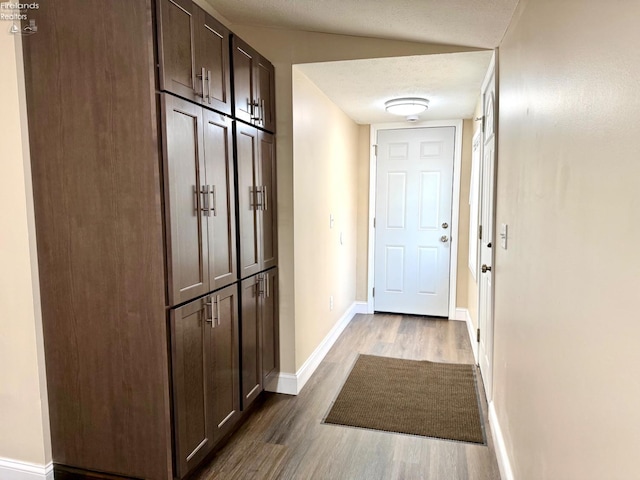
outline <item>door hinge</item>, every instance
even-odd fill
[[[482,225],[479,225],[478,230],[478,236],[479,240],[482,240]]]
[[[376,228],[376,219],[374,216],[373,221],[373,228]]]
[[[477,332],[477,342],[480,342],[480,330],[478,327]]]
[[[372,296],[375,297],[375,287],[373,287],[372,292]]]
[[[377,158],[378,152],[378,146],[377,144],[373,146],[374,148],[374,156],[376,156]]]

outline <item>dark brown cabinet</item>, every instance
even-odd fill
[[[275,71],[272,64],[240,38],[234,35],[232,39],[232,55],[234,94],[234,115],[241,120],[272,132],[275,132]]]
[[[275,266],[277,262],[277,245],[275,207],[275,154],[273,135],[238,122],[236,126],[236,148],[238,179],[238,215],[240,248],[240,277],[244,278]]]
[[[52,450],[55,476],[139,478],[161,480],[183,478],[212,453],[240,422],[243,408],[261,392],[266,376],[277,372],[278,344],[276,279],[276,198],[274,145],[266,112],[273,108],[273,68],[261,58],[250,64],[250,113],[263,119],[251,126],[232,118],[230,32],[189,0],[58,0],[42,3],[29,16],[47,28],[23,39],[27,107]],[[247,259],[242,278],[252,276],[253,282],[239,282],[238,258]],[[241,254],[236,239],[247,238]]]
[[[182,477],[202,461],[215,445],[233,426],[239,417],[238,352],[238,314],[237,285],[232,285],[205,297],[172,310],[170,316],[172,371],[177,475]]]
[[[226,114],[231,114],[231,102],[229,44],[230,32],[219,22],[189,0],[159,0],[157,5],[158,23],[159,88],[196,102]]]
[[[246,409],[262,391],[269,375],[277,371],[278,367],[278,338],[277,311],[277,269],[272,269],[241,281],[241,292],[242,304],[241,308],[242,322],[241,344],[242,348],[242,408]]]
[[[234,176],[233,163],[232,121],[228,118],[171,95],[162,94],[162,103],[164,147],[164,185],[167,233],[166,247],[168,260],[169,294],[169,305],[177,305],[234,282],[237,278],[236,270]]]

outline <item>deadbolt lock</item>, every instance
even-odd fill
[[[446,223],[442,223],[442,227],[443,229],[447,229],[449,225],[447,224],[449,223],[444,222]]]

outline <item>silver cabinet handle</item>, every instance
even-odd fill
[[[217,207],[216,192],[216,188],[215,184],[210,186],[210,191],[212,198],[212,203],[210,209],[213,214],[213,216],[217,216]]]
[[[262,187],[249,187],[250,197],[250,210],[262,210]]]
[[[211,70],[207,71],[207,82],[208,86],[207,93],[207,99],[209,104],[213,103],[212,102],[211,87]]]
[[[260,297],[264,297],[265,293],[264,286],[264,275],[260,273],[257,277],[258,292],[257,295],[260,299]]]
[[[253,112],[253,104],[250,99],[251,98],[247,97],[247,101],[246,103],[247,107],[247,111],[249,114],[251,119],[253,120],[254,117]]]
[[[216,309],[217,325],[220,326],[220,320],[221,316],[220,311],[220,296],[218,295],[216,295],[216,299],[215,303],[216,305]]]
[[[201,69],[201,73],[195,76],[201,80],[202,93],[197,93],[196,91],[196,96],[200,97],[204,99],[205,97],[205,86],[206,74],[205,69],[203,66]]]
[[[268,206],[267,187],[265,184],[263,187],[262,185],[262,208],[263,210],[267,210]]]
[[[212,302],[209,301],[204,303],[205,307],[205,320],[206,322],[211,324],[211,328],[215,328],[215,323],[213,317],[213,313]]]
[[[265,295],[268,299],[270,296],[270,275],[271,274],[267,273],[265,275],[266,283],[266,288],[265,286],[266,295]]]
[[[261,100],[260,101],[260,121],[263,127],[265,122],[265,117],[264,112],[265,114],[264,107],[265,103],[263,99]]]
[[[210,216],[209,195],[209,185],[205,185],[201,187],[201,191],[200,192],[203,197],[203,204],[201,210],[204,216]]]

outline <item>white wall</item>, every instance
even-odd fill
[[[0,441],[0,478],[8,474],[3,468],[3,459],[43,466],[51,462],[51,452],[38,281],[27,129],[22,57],[20,38],[2,31],[0,35],[0,56],[3,60],[0,72],[0,103],[2,110],[0,117],[0,140],[2,164],[0,179],[0,302]]]
[[[494,401],[517,480],[626,480],[640,478],[638,455],[640,443],[640,323],[637,302],[640,291],[640,99],[639,2],[622,0],[615,2],[523,0],[500,48],[500,134],[498,154],[497,222],[509,224],[509,249],[496,248],[495,277],[495,346]]]

